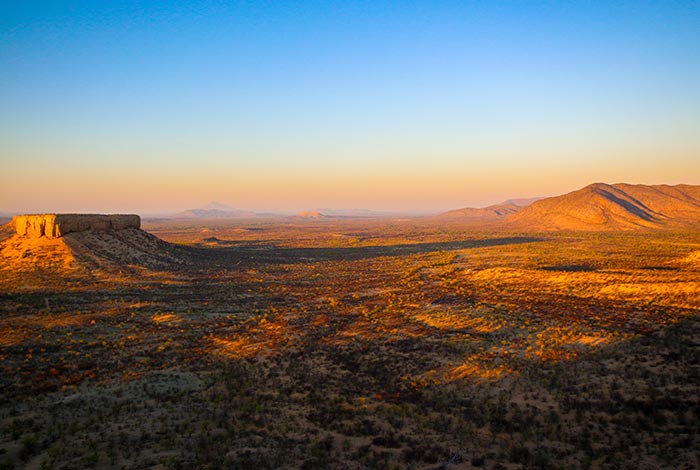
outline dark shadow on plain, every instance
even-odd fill
[[[193,257],[218,265],[234,262],[245,263],[276,263],[280,264],[303,263],[310,263],[322,261],[349,261],[382,257],[402,256],[426,253],[438,251],[451,251],[476,248],[539,242],[545,239],[532,237],[505,237],[474,240],[467,240],[448,242],[435,242],[374,246],[331,248],[294,248],[278,247],[274,245],[254,244],[241,244],[237,246],[230,246],[231,242],[224,242],[219,246],[209,248],[199,247],[191,247]]]

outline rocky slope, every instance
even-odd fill
[[[594,183],[579,190],[560,196],[539,200],[506,219],[506,224],[509,228],[533,230],[582,230],[586,231],[607,230],[630,230],[664,228],[680,228],[700,224],[700,186],[680,185],[673,186],[663,185],[651,186],[643,185]]]
[[[137,215],[117,216],[74,214],[69,215],[55,214],[44,214],[31,216],[17,216],[12,223],[3,227],[2,232],[6,234],[14,228],[14,234],[0,241],[0,275],[9,286],[30,287],[38,283],[52,282],[53,278],[87,279],[107,275],[143,272],[143,270],[168,269],[182,265],[187,257],[186,249],[166,242],[140,229],[140,219]]]

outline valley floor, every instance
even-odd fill
[[[127,264],[77,253],[75,263],[89,259],[90,266],[68,272],[48,263],[40,272],[0,263],[0,468],[438,468],[659,468],[696,468],[700,451],[700,232],[526,233],[483,232],[456,223],[398,220],[366,220],[199,222],[150,222],[144,228],[162,239],[179,245],[159,264],[140,263],[137,255]]]

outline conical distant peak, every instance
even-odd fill
[[[212,201],[202,208],[202,209],[211,210],[222,210],[229,211],[234,210],[234,208],[230,206],[216,201]]]

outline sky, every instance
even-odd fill
[[[593,183],[700,184],[700,1],[365,1],[198,1],[0,1],[0,212],[167,212],[202,206],[213,200],[250,210],[301,210],[325,207],[424,212],[492,204],[509,198],[558,195]]]

